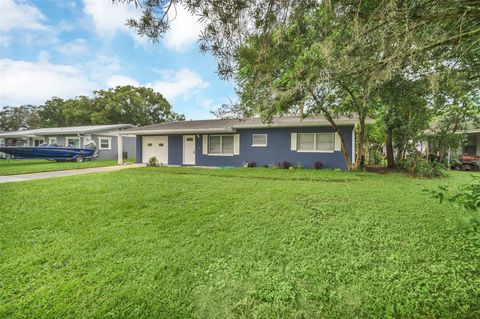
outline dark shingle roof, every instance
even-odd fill
[[[271,123],[262,123],[260,118],[254,117],[239,119],[220,119],[198,120],[171,122],[167,122],[139,127],[126,130],[126,132],[139,133],[181,132],[186,131],[192,132],[213,131],[232,131],[237,128],[278,127],[290,127],[310,125],[315,126],[330,126],[330,123],[322,116],[307,117],[302,119],[300,116],[285,116],[281,117],[274,117]],[[340,117],[335,120],[340,124],[355,124],[359,118],[355,116],[353,117]]]

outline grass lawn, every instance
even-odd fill
[[[117,164],[117,160],[102,160],[86,161],[81,163],[73,162],[55,162],[44,160],[13,160],[9,161],[4,159],[0,159],[0,176],[9,175],[31,173],[65,170],[84,168],[97,167],[108,166]]]
[[[412,179],[399,175],[356,174],[331,171],[256,169],[213,170],[178,168],[142,168],[113,172],[0,185],[0,240],[0,317],[7,318],[334,318],[382,318],[386,317],[433,318],[480,318],[480,242],[465,231],[465,220],[475,215],[447,203],[439,204],[421,192],[424,188],[465,183],[471,176],[466,172],[452,172],[450,178],[439,180]]]

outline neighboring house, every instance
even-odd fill
[[[0,147],[6,146],[5,145],[5,140],[4,138],[0,138]],[[2,153],[1,151],[0,154],[0,158],[5,158],[6,156],[6,154]],[[4,132],[0,131],[0,134]]]
[[[465,130],[460,130],[454,134],[465,134],[467,138],[465,144],[461,145],[458,149],[453,149],[450,151],[452,155],[480,156],[480,127],[476,127],[473,123],[469,122],[466,126]],[[427,143],[423,143],[421,148],[416,148],[425,153],[435,153],[438,148],[438,142],[434,143],[429,141],[427,146]],[[433,129],[425,130],[426,137],[434,135]]]
[[[462,147],[462,155],[475,156],[480,156],[480,128],[475,127],[473,124],[468,124],[467,128],[464,132],[467,136],[467,142]]]
[[[192,121],[170,122],[134,128],[124,131],[137,136],[137,162],[147,162],[151,157],[156,157],[159,163],[166,165],[186,165],[223,167],[232,166],[238,167],[253,162],[258,166],[268,165],[273,166],[282,161],[287,161],[294,165],[301,165],[308,168],[314,167],[314,163],[318,161],[322,162],[325,168],[334,168],[347,169],[347,165],[341,152],[340,138],[335,133],[332,127],[324,117],[310,117],[303,119],[296,116],[275,117],[270,125],[262,123],[259,118],[206,120]],[[343,135],[348,153],[353,162],[355,159],[355,138],[354,129],[357,119],[344,117],[336,120],[341,133]]]
[[[4,144],[7,146],[37,146],[43,143],[55,144],[65,146],[83,147],[86,142],[93,140],[96,144],[99,151],[98,159],[117,159],[117,145],[118,141],[117,136],[120,131],[134,127],[132,124],[117,124],[113,125],[102,125],[69,127],[44,128],[28,130],[14,131],[9,131],[0,133],[0,145]],[[123,151],[127,152],[126,156],[133,159],[135,155],[135,137],[131,135],[123,135]]]

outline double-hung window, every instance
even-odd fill
[[[252,147],[266,147],[267,145],[267,134],[252,134]]]
[[[111,138],[109,137],[99,137],[99,149],[102,150],[110,150],[111,148]]]
[[[214,155],[233,155],[234,153],[234,136],[232,135],[209,135],[209,146],[208,153]]]
[[[333,152],[335,148],[335,137],[334,133],[298,133],[298,151],[311,152]]]

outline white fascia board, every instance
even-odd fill
[[[82,132],[85,133],[99,134],[100,136],[99,132],[105,132],[103,131],[110,132],[115,132],[121,130],[129,129],[135,127],[135,126],[131,124],[125,125],[120,125],[104,128],[100,128],[86,129]]]
[[[29,138],[44,137],[40,135],[28,134],[21,134],[15,133],[17,134],[4,134],[0,135],[0,138]]]
[[[206,133],[210,134],[215,133],[232,133],[237,132],[233,129],[231,128],[219,129],[221,128],[216,128],[214,129],[195,129],[173,130],[145,130],[131,131],[129,130],[124,132],[125,134],[148,135],[157,135],[178,134],[202,134]]]
[[[332,125],[327,121],[320,122],[310,122],[288,123],[256,124],[245,124],[235,125],[231,127],[238,129],[263,128],[286,127],[327,127]],[[347,126],[354,125],[358,122],[355,120],[340,120],[335,122],[337,126]],[[370,122],[365,121],[369,124]]]

